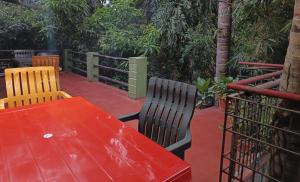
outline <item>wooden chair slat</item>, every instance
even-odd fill
[[[21,73],[20,71],[21,77],[22,93],[22,95],[29,95],[28,88],[27,73],[23,71]],[[23,100],[23,105],[29,105],[30,101],[29,97],[25,97]]]
[[[49,66],[47,67],[33,67],[13,68],[5,70],[5,77],[7,92],[7,97],[6,99],[8,108],[12,108],[25,105],[40,103],[48,101],[55,100],[67,97],[71,97],[67,94],[62,94],[57,87],[57,78],[55,75],[54,67]]]
[[[46,102],[50,100],[50,88],[49,83],[48,70],[42,70],[42,84],[44,89],[44,93],[45,93],[44,97],[43,97]]]
[[[42,74],[41,76],[42,70],[41,68],[40,70],[38,70],[34,71],[35,77],[35,83],[37,91],[38,103],[40,103],[44,102],[44,99],[41,93],[45,92],[44,91],[42,80]]]
[[[32,65],[33,67],[48,66],[53,66],[55,71],[55,75],[57,79],[58,80],[59,80],[59,65],[60,57],[57,55],[50,55],[46,56],[32,56]],[[60,85],[58,81],[57,83],[56,82],[57,86],[60,90]]]

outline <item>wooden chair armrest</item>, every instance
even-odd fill
[[[63,98],[72,98],[72,96],[67,93],[63,91],[59,91],[59,95]]]
[[[6,102],[7,104],[7,100],[5,97],[4,99],[0,99],[0,110],[5,109],[6,109],[5,106]]]

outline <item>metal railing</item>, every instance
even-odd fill
[[[239,62],[239,71],[238,76],[239,80],[245,79],[256,76],[274,72],[282,69],[283,67],[283,65],[279,64],[258,63],[254,62]],[[262,80],[265,81],[269,81],[267,80]]]
[[[4,70],[7,68],[16,67],[17,65],[16,61],[15,60],[15,50],[0,50],[0,76],[3,76],[4,74]],[[34,54],[35,55],[46,53],[50,53],[61,54],[61,52],[57,50],[32,50],[32,51]]]
[[[68,61],[71,61],[72,64],[69,65],[71,71],[78,74],[85,76],[87,75],[87,58],[86,53],[82,52],[71,51],[71,50],[67,52],[70,54],[71,54],[71,59]]]
[[[299,172],[297,168],[293,167],[293,163],[297,162],[300,163],[300,129],[299,125],[300,117],[300,111],[290,103],[298,105],[300,101],[300,95],[281,92],[277,90],[279,82],[277,81],[281,74],[280,68],[262,75],[257,75],[253,77],[233,83],[229,84],[228,87],[239,91],[238,93],[227,96],[223,135],[221,161],[219,181],[257,181],[261,182],[268,181],[274,181],[279,182],[288,176],[295,176]]]
[[[100,61],[99,64],[92,65],[100,70],[98,75],[94,74],[93,76],[98,78],[103,81],[111,83],[120,85],[124,88],[128,89],[128,72],[129,74],[128,67],[128,63],[129,59],[128,58],[124,58],[109,56],[98,54],[93,56],[100,58],[98,59],[102,61]]]
[[[89,80],[95,80],[104,82],[123,89],[128,89],[128,63],[129,59],[125,58],[102,55],[98,53],[92,52],[90,58],[87,52],[79,52],[68,50],[68,60],[65,59],[65,61],[69,61],[72,63],[68,65],[68,69],[73,72],[85,76],[87,76]]]

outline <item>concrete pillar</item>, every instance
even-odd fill
[[[71,70],[70,66],[72,66],[72,60],[71,62],[72,58],[72,55],[70,51],[72,50],[70,49],[64,49],[64,71],[69,71]]]
[[[99,65],[99,57],[97,52],[88,52],[87,55],[87,60],[86,58],[87,64],[87,79],[90,81],[97,81],[99,80],[98,77],[95,76],[96,75],[98,76],[99,74],[99,67],[98,67],[94,65]]]
[[[148,66],[147,58],[145,57],[133,57],[129,58],[129,68],[128,87],[128,94],[130,98],[135,99],[141,98],[146,96],[147,86],[147,64]]]

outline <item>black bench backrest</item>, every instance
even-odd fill
[[[196,95],[197,91],[195,86],[180,82],[171,80],[163,79],[152,77],[149,81],[147,94],[146,99],[139,116],[139,125],[138,130],[152,140],[164,147],[167,147],[172,144],[184,138],[188,129],[189,129],[190,123],[192,117],[194,112],[196,99]]]

